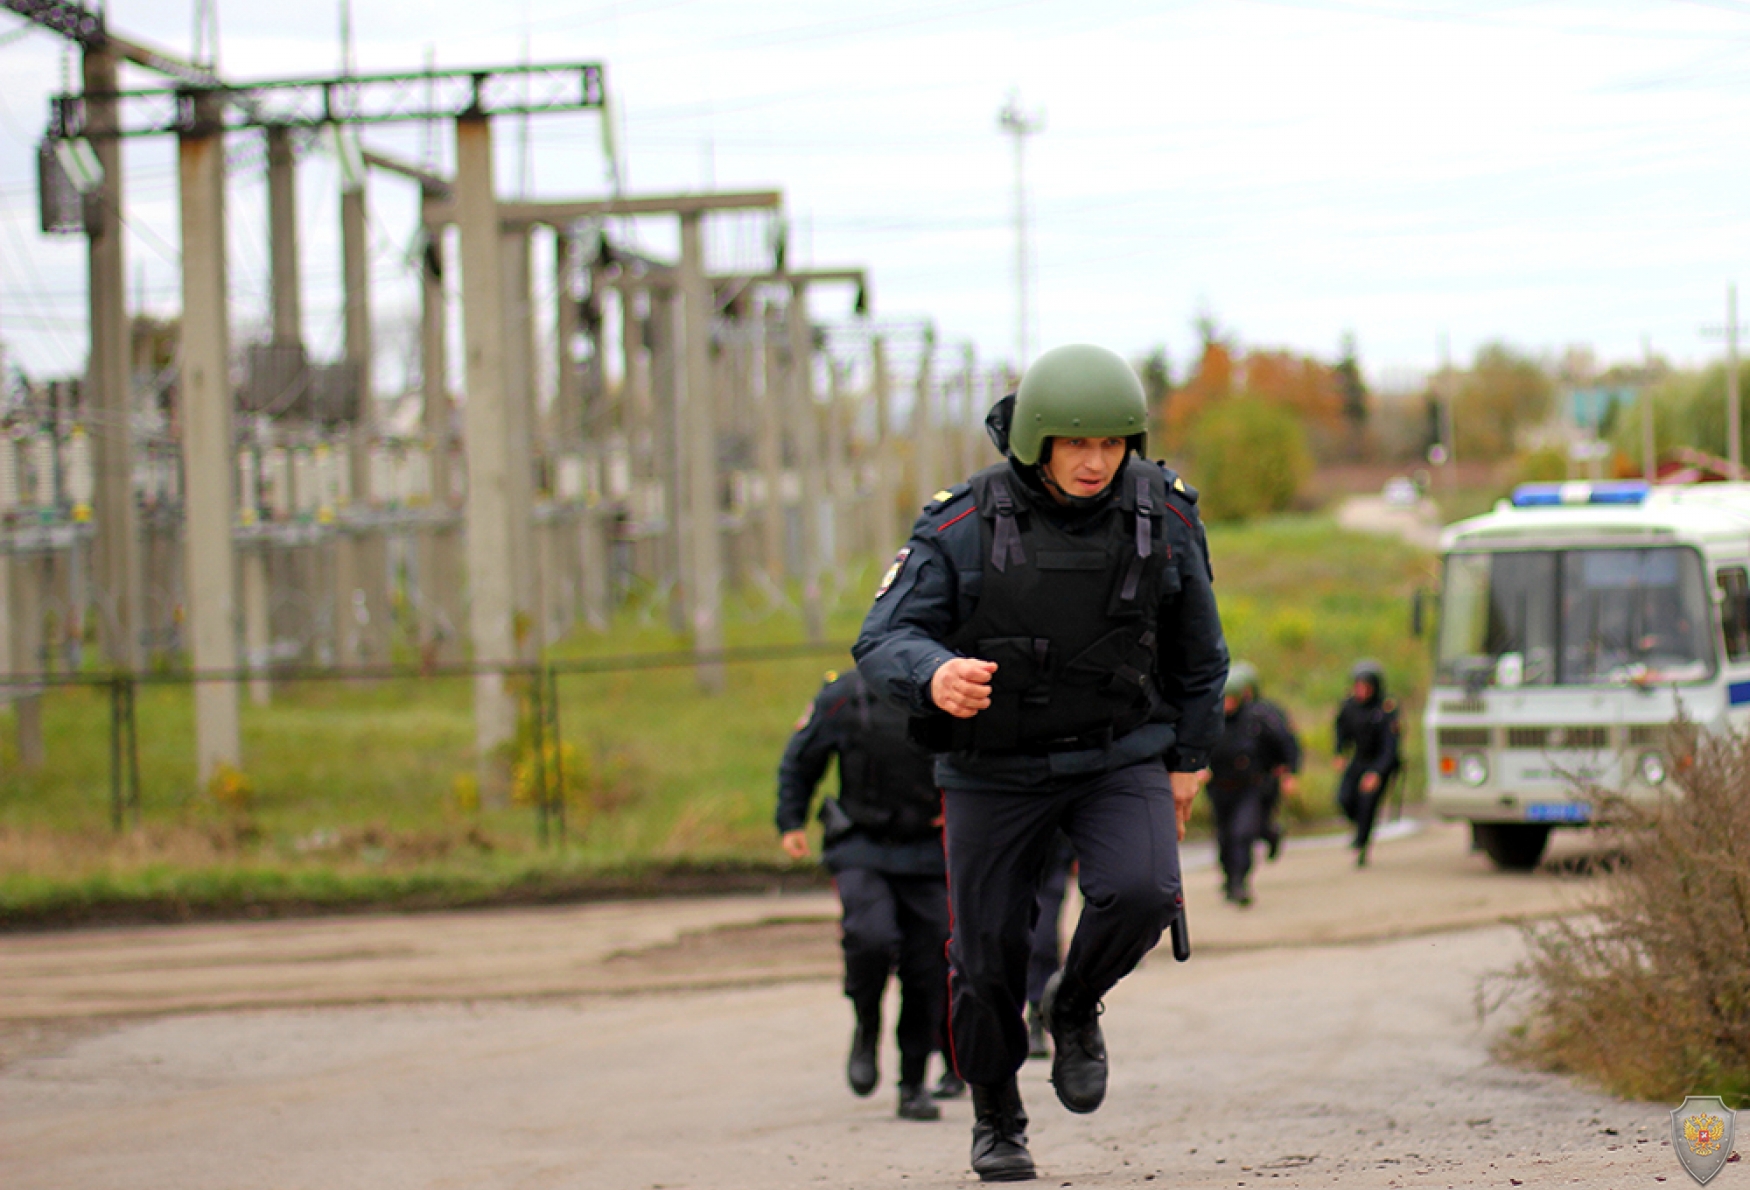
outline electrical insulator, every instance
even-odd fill
[[[288,452],[282,447],[271,447],[264,456],[262,482],[264,490],[264,501],[269,517],[278,523],[291,519],[294,510],[292,488],[292,479]]]
[[[77,522],[89,522],[92,518],[92,508],[95,492],[94,471],[91,442],[82,427],[74,426],[71,431],[65,449],[65,460],[67,492],[72,508],[73,519]]]
[[[240,524],[251,527],[258,522],[260,504],[258,475],[255,450],[245,447],[238,453],[238,483]]]
[[[318,487],[315,455],[308,447],[296,449],[292,457],[292,469],[293,509],[300,520],[309,520],[317,516],[320,503]]]
[[[31,454],[33,489],[33,503],[41,512],[51,510],[57,505],[55,466],[56,445],[53,435],[47,431],[39,431],[32,437]]]
[[[338,500],[339,479],[335,453],[326,443],[315,447],[313,460],[314,478],[317,494],[316,520],[320,523],[326,524],[334,522]]]
[[[337,510],[350,504],[353,499],[352,483],[351,450],[349,444],[342,438],[329,445],[332,457],[332,480],[329,488],[331,505]]]
[[[18,507],[19,493],[18,458],[15,442],[9,433],[0,432],[0,517],[12,515]]]

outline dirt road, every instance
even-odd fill
[[[890,1085],[859,1101],[842,1084],[850,1014],[837,990],[832,900],[819,894],[486,913],[102,931],[0,938],[0,1186],[39,1188],[693,1187],[964,1186],[970,1105],[952,1100],[938,1125],[896,1121]],[[1159,953],[1109,997],[1105,1025],[1114,1063],[1110,1098],[1095,1116],[1071,1116],[1056,1104],[1039,1063],[1022,1073],[1042,1179],[1059,1186],[1647,1186],[1684,1179],[1667,1143],[1668,1104],[1626,1104],[1489,1060],[1488,1042],[1506,1022],[1476,1018],[1478,980],[1514,962],[1520,935],[1504,921],[1574,909],[1590,883],[1562,864],[1525,877],[1496,873],[1466,849],[1459,829],[1441,826],[1384,841],[1371,868],[1355,872],[1343,848],[1303,841],[1257,877],[1258,904],[1245,911],[1221,903],[1206,855],[1188,860],[1189,907],[1197,955],[1183,966]],[[1586,851],[1578,837],[1561,841],[1558,858]]]

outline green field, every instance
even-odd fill
[[[557,819],[542,824],[521,782],[480,792],[474,780],[470,678],[281,683],[266,707],[244,700],[242,770],[230,780],[202,790],[194,779],[191,702],[186,686],[146,685],[138,693],[141,806],[112,829],[109,694],[98,688],[51,689],[41,700],[46,762],[29,770],[19,763],[12,710],[0,714],[0,921],[63,920],[95,915],[273,912],[364,903],[449,904],[729,880],[737,873],[794,870],[777,852],[771,820],[775,765],[792,725],[828,668],[843,668],[880,565],[873,558],[839,575],[829,601],[828,650],[819,655],[731,663],[723,695],[703,695],[689,667],[650,664],[686,649],[657,607],[629,607],[607,634],[580,634],[549,653],[560,664],[637,657],[640,667],[557,678],[567,805],[562,838]],[[1330,721],[1356,657],[1378,658],[1403,698],[1412,759],[1406,796],[1419,797],[1416,730],[1427,671],[1425,643],[1408,635],[1410,592],[1434,577],[1429,556],[1394,541],[1345,533],[1323,517],[1286,517],[1210,532],[1218,593],[1233,654],[1260,667],[1266,694],[1289,708],[1309,753],[1299,820],[1331,815]],[[726,643],[733,648],[800,644],[803,633],[795,606],[738,601],[726,609]],[[519,760],[526,776],[535,753],[525,742]]]

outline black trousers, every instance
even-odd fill
[[[938,1047],[945,1004],[946,978],[945,948],[949,930],[949,912],[945,886],[941,877],[895,875],[867,869],[846,869],[836,873],[835,882],[843,910],[842,936],[845,970],[844,994],[852,1000],[860,1024],[879,1030],[881,1003],[889,975],[897,971],[901,993],[896,1035],[901,1056],[901,1081],[920,1082],[929,1054]]]
[[[1061,964],[1061,915],[1070,873],[1075,863],[1074,853],[1066,838],[1059,836],[1054,852],[1048,861],[1037,896],[1037,917],[1031,934],[1026,999],[1029,1005],[1038,1005],[1045,985]]]
[[[1387,784],[1383,779],[1371,795],[1360,790],[1360,781],[1366,770],[1351,765],[1345,770],[1340,781],[1338,797],[1339,806],[1356,828],[1352,846],[1364,851],[1369,844],[1379,806],[1385,794]]]
[[[1089,999],[1104,996],[1157,943],[1177,904],[1180,882],[1175,812],[1165,766],[1156,761],[1081,780],[1058,790],[1022,793],[945,789],[946,836],[953,929],[950,945],[950,1029],[956,1068],[963,1079],[975,1085],[1003,1084],[1025,1063],[1029,1049],[1023,1011],[1038,891],[1059,830],[1067,836],[1077,858],[1083,909],[1064,962],[1064,978]]]
[[[1237,892],[1246,886],[1254,861],[1256,844],[1264,835],[1267,789],[1258,785],[1246,785],[1218,790],[1211,784],[1209,791],[1216,828],[1219,858],[1228,889]]]

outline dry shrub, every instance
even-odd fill
[[[1679,756],[1678,773],[1657,802],[1636,804],[1600,795],[1602,815],[1623,826],[1623,861],[1605,874],[1590,916],[1525,927],[1528,956],[1507,978],[1508,990],[1529,993],[1531,1007],[1524,1024],[1505,1044],[1509,1056],[1578,1075],[1622,1096],[1667,1101],[1691,1093],[1718,1093],[1732,1102],[1750,1098],[1750,795],[1750,736],[1741,733],[1707,734],[1681,724],[1674,728],[1669,754]]]

